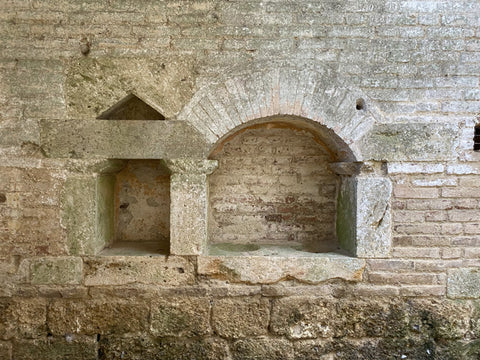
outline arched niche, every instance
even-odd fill
[[[333,252],[356,254],[354,237],[356,225],[355,216],[351,213],[354,206],[345,206],[356,201],[355,190],[346,195],[346,184],[355,179],[361,166],[348,146],[334,131],[316,122],[296,116],[272,116],[251,121],[235,128],[219,140],[211,150],[209,159],[218,161],[218,168],[209,178],[209,204],[208,233],[209,251],[213,254],[224,254],[239,252],[259,252],[266,255],[294,252],[324,253]]]

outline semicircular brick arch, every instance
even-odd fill
[[[332,130],[351,150],[357,162],[363,160],[361,153],[356,144],[369,130],[379,117],[379,113],[360,91],[347,86],[332,69],[297,69],[289,67],[281,67],[267,71],[253,71],[248,74],[241,74],[229,77],[224,80],[200,89],[177,117],[178,120],[187,121],[197,128],[206,138],[213,145],[236,129],[253,120],[281,115],[286,115],[309,119]],[[356,109],[359,105],[362,109]]]

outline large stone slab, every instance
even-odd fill
[[[456,124],[445,124],[440,123],[430,124],[423,124],[417,123],[403,124],[398,123],[394,124],[380,124],[373,127],[370,131],[358,144],[359,147],[365,160],[409,161],[450,160],[456,158],[455,149],[457,144],[458,128]]]
[[[131,120],[75,120],[63,121],[43,120],[41,124],[41,146],[48,157],[61,158],[96,158],[137,159],[195,157],[205,157],[206,151],[206,145],[203,137],[188,123],[180,121],[153,121]]]
[[[313,255],[280,257],[274,256],[200,256],[198,259],[198,274],[212,277],[226,279],[232,282],[241,282],[255,284],[266,284],[275,283],[279,281],[292,278],[302,282],[315,284],[330,279],[337,278],[352,281],[360,281],[365,267],[365,261],[361,259],[353,258],[335,254],[312,254]]]

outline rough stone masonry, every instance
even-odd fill
[[[480,359],[480,2],[468,0],[262,0],[108,0],[0,0],[0,359],[228,359],[468,359]]]

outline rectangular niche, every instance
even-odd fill
[[[108,243],[102,253],[108,255],[169,254],[170,214],[170,173],[160,160],[128,160],[123,168],[114,174],[113,197],[113,220],[114,232],[113,239]]]

